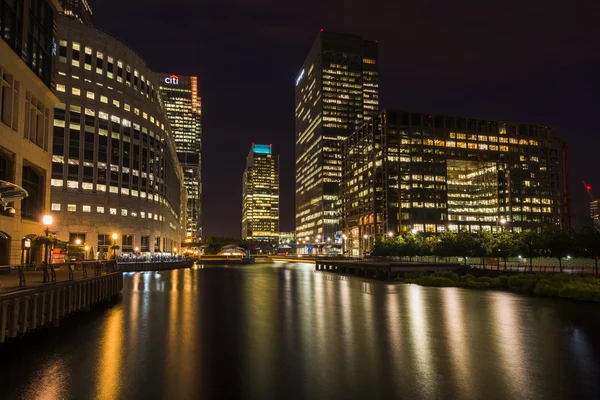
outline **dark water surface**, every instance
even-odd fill
[[[252,399],[600,399],[600,306],[589,303],[529,297],[502,292],[398,285],[313,271],[313,266],[305,264],[261,264],[250,266],[180,270],[126,275],[121,303],[65,319],[59,328],[43,330],[9,344],[0,349],[0,398],[89,399],[206,399],[211,398]]]

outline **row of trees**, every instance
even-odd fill
[[[598,274],[598,259],[600,255],[600,232],[591,228],[587,228],[576,234],[554,227],[544,228],[541,233],[531,230],[519,234],[506,231],[495,233],[484,231],[474,234],[466,232],[448,233],[427,237],[411,234],[377,241],[372,252],[373,256],[398,256],[411,257],[424,256],[447,257],[464,257],[466,262],[467,257],[480,257],[483,265],[485,257],[497,257],[504,260],[505,266],[509,257],[519,255],[529,259],[531,270],[534,257],[550,257],[557,258],[562,272],[562,260],[568,256],[591,258],[595,259],[596,274]]]

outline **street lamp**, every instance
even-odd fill
[[[77,245],[81,245],[81,239],[77,238],[75,241],[76,246]]]
[[[44,215],[43,218],[43,223],[45,226],[45,237],[46,235],[45,244],[45,253],[46,262],[49,263],[51,262],[49,255],[49,246],[47,240],[48,235],[49,237],[49,226],[52,225],[53,221],[53,217],[50,215]]]
[[[46,226],[45,231],[45,235],[48,236],[49,234],[49,225],[52,225],[53,221],[53,217],[50,215],[44,215],[43,218],[43,224]]]
[[[413,228],[411,231],[412,234],[415,235],[419,232],[418,231],[416,228]]]
[[[117,233],[113,233],[112,235],[113,243],[113,255],[116,262],[116,240],[118,239],[118,235]]]
[[[173,247],[173,253],[176,254],[177,252],[177,248],[175,247]]]
[[[89,248],[90,247],[86,245],[84,248],[85,252],[84,256],[84,260],[87,260]]]
[[[394,234],[391,230],[389,233],[388,231],[388,235],[391,239],[394,235]]]

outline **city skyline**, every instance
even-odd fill
[[[276,5],[269,12],[260,7],[252,12],[262,23],[251,24],[242,17],[249,9],[243,5],[225,21],[208,17],[219,13],[220,5],[194,6],[178,3],[178,7],[187,7],[187,14],[178,21],[163,13],[159,6],[151,6],[138,10],[138,2],[92,2],[95,24],[123,39],[145,57],[154,70],[174,70],[199,77],[201,94],[205,102],[204,136],[205,171],[216,171],[205,179],[205,231],[208,235],[237,236],[241,217],[239,185],[220,189],[219,182],[239,176],[248,141],[273,142],[281,151],[281,230],[294,229],[294,165],[293,88],[305,56],[320,28],[348,33],[379,40],[381,88],[380,109],[395,108],[499,119],[539,122],[558,126],[570,147],[570,191],[574,216],[589,215],[589,200],[578,184],[583,178],[593,186],[600,184],[597,176],[589,176],[594,162],[584,157],[586,145],[597,148],[599,139],[593,136],[592,100],[590,88],[598,85],[597,78],[585,73],[594,70],[599,63],[598,55],[584,51],[593,47],[589,36],[578,38],[579,48],[569,46],[578,24],[572,15],[551,6],[545,8],[545,22],[524,23],[527,12],[537,9],[535,4],[520,5],[512,1],[501,6],[469,7],[471,14],[462,16],[458,11],[443,9],[422,13],[411,7],[403,11],[405,18],[414,17],[408,27],[390,26],[390,16],[398,6],[393,5],[385,14],[376,10],[363,10],[350,2],[344,19],[335,16],[335,7],[329,3],[322,7],[322,14],[302,22],[306,12],[298,6]],[[126,19],[127,10],[143,13],[139,21],[160,20],[167,28],[155,33],[150,32],[140,23]],[[477,28],[479,19],[489,15],[502,15],[514,10],[512,20],[493,19],[493,29]],[[194,49],[187,49],[174,24],[190,26],[189,36],[197,38]],[[272,117],[257,124],[242,123],[264,108],[272,110]],[[540,36],[543,32],[556,38],[551,49]],[[433,29],[421,29],[418,34],[408,34],[409,27],[419,25]],[[273,61],[272,52],[282,56],[277,66],[265,67]],[[364,14],[377,23],[357,24]],[[220,207],[226,208],[231,215],[222,217],[216,214]],[[288,20],[290,26],[278,28],[275,20]],[[236,109],[234,98],[247,105],[241,109]],[[419,55],[405,62],[403,54]],[[227,118],[233,109],[241,118]],[[459,41],[476,29],[479,34]],[[222,137],[232,137],[225,147],[222,143]],[[225,158],[233,160],[228,166],[221,162]],[[223,48],[233,48],[233,53],[224,52]],[[252,82],[245,78],[251,75],[255,78]],[[450,26],[451,20],[462,21]]]

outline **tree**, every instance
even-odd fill
[[[530,271],[532,271],[533,258],[539,256],[541,253],[541,249],[543,245],[541,237],[536,231],[531,230],[527,230],[519,235],[517,239],[517,250],[530,260]]]
[[[543,248],[548,251],[551,256],[558,259],[560,272],[562,272],[562,258],[567,257],[574,249],[574,240],[568,232],[560,228],[552,227],[553,228],[548,228],[543,231],[542,240]]]
[[[599,231],[593,227],[588,226],[583,228],[580,233],[576,237],[576,242],[578,253],[585,257],[594,258],[595,264],[595,274],[599,275],[598,263],[598,259],[600,256],[600,231]]]
[[[465,261],[465,266],[467,263],[467,257],[475,254],[474,250],[477,246],[477,242],[474,236],[468,232],[462,231],[456,234],[455,234],[453,246],[455,255],[459,256],[464,257]]]
[[[481,258],[481,264],[484,265],[485,263],[485,257],[490,255],[492,253],[493,243],[493,234],[489,231],[481,231],[474,235],[473,234],[474,244],[472,250],[472,254]]]
[[[507,262],[507,258],[514,254],[517,248],[517,242],[513,233],[507,231],[503,231],[496,234],[493,239],[492,249],[492,253],[498,257],[503,258],[504,262],[504,269],[506,269]]]

